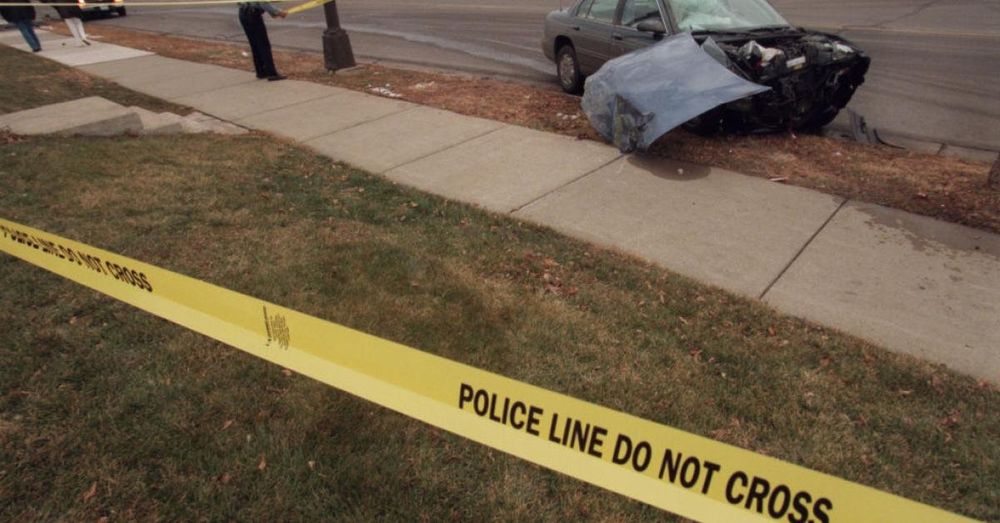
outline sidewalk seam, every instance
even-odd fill
[[[279,107],[239,118],[238,121],[284,110],[308,103],[320,101],[329,98],[337,96],[339,93],[335,91],[331,91],[331,93],[317,98],[308,99],[295,102],[289,105]],[[327,88],[331,86],[323,86]],[[258,82],[261,79],[257,79]],[[321,83],[316,85],[322,85]]]
[[[393,170],[398,169],[417,162],[427,158],[460,146],[493,133],[497,132],[510,126],[507,124],[502,124],[498,127],[487,131],[481,134],[476,135],[456,143],[423,155],[414,159],[405,162],[388,168],[381,171],[375,174],[384,175]]]
[[[512,215],[541,200],[556,192],[573,184],[625,157],[625,154],[619,154],[619,155],[591,170],[586,172],[575,178],[557,187],[552,189],[537,197],[507,212],[507,214]]]
[[[792,258],[756,299],[763,301],[767,294],[773,287],[784,275],[799,258],[815,239],[827,226],[846,204],[852,200],[844,199],[823,223],[809,238]]]
[[[392,116],[396,116],[416,109],[420,106],[416,107],[409,107],[383,115],[378,117],[353,124],[349,126],[319,135],[296,141],[305,145],[310,145],[309,142],[330,136],[371,123],[373,123]]]

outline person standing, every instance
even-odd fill
[[[53,6],[68,28],[73,37],[81,44],[90,46],[91,44],[86,34],[82,20],[82,11],[79,5],[67,6],[63,5]],[[40,0],[44,3],[67,3],[66,0]]]
[[[276,7],[271,2],[241,2],[239,6],[239,20],[246,34],[250,45],[257,78],[272,81],[284,80],[286,77],[278,73],[275,66],[266,27],[262,16],[266,12],[272,17],[283,18],[287,17],[287,12]]]
[[[35,9],[31,6],[8,6],[2,4],[19,3],[24,3],[25,0],[0,0],[0,16],[8,22],[17,26],[26,42],[33,52],[39,52],[41,49],[41,44],[34,30],[34,22],[36,15]]]

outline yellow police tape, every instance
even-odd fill
[[[303,3],[292,7],[287,10],[287,14],[294,14],[323,5],[333,0],[310,0]]]
[[[140,1],[136,2],[121,0],[115,0],[106,2],[73,2],[69,1],[61,2],[31,2],[27,1],[21,2],[4,2],[4,7],[79,7],[83,8],[118,7],[173,7],[194,6],[227,5],[243,3],[255,0],[214,0]],[[324,0],[320,1],[310,0],[301,5],[291,8],[288,12],[298,12],[319,6],[334,0]],[[267,3],[291,3],[299,0],[261,0]]]
[[[513,455],[685,517],[703,521],[781,521],[786,523],[960,521],[967,518],[867,487],[461,364],[119,255],[0,218],[0,249],[28,262],[239,349],[414,418]]]

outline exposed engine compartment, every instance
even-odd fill
[[[701,134],[713,134],[721,130],[736,133],[773,132],[817,129],[833,120],[863,82],[871,60],[860,50],[847,42],[832,36],[785,27],[738,32],[682,33],[664,38],[659,43],[612,59],[587,79],[581,106],[595,129],[624,152],[647,149],[660,136],[681,125]]]
[[[765,92],[721,106],[691,122],[690,126],[701,132],[713,132],[723,128],[728,131],[743,132],[817,129],[833,120],[839,111],[845,107],[863,81],[870,64],[870,58],[860,49],[849,42],[835,36],[821,33],[797,31],[793,33],[763,36],[753,39],[719,37],[717,41],[709,38],[703,41],[703,49],[736,74],[747,80],[772,88]]]

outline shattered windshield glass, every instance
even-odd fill
[[[769,26],[788,26],[788,22],[779,14],[764,0],[668,0],[678,25],[681,31],[702,31],[746,29]]]

